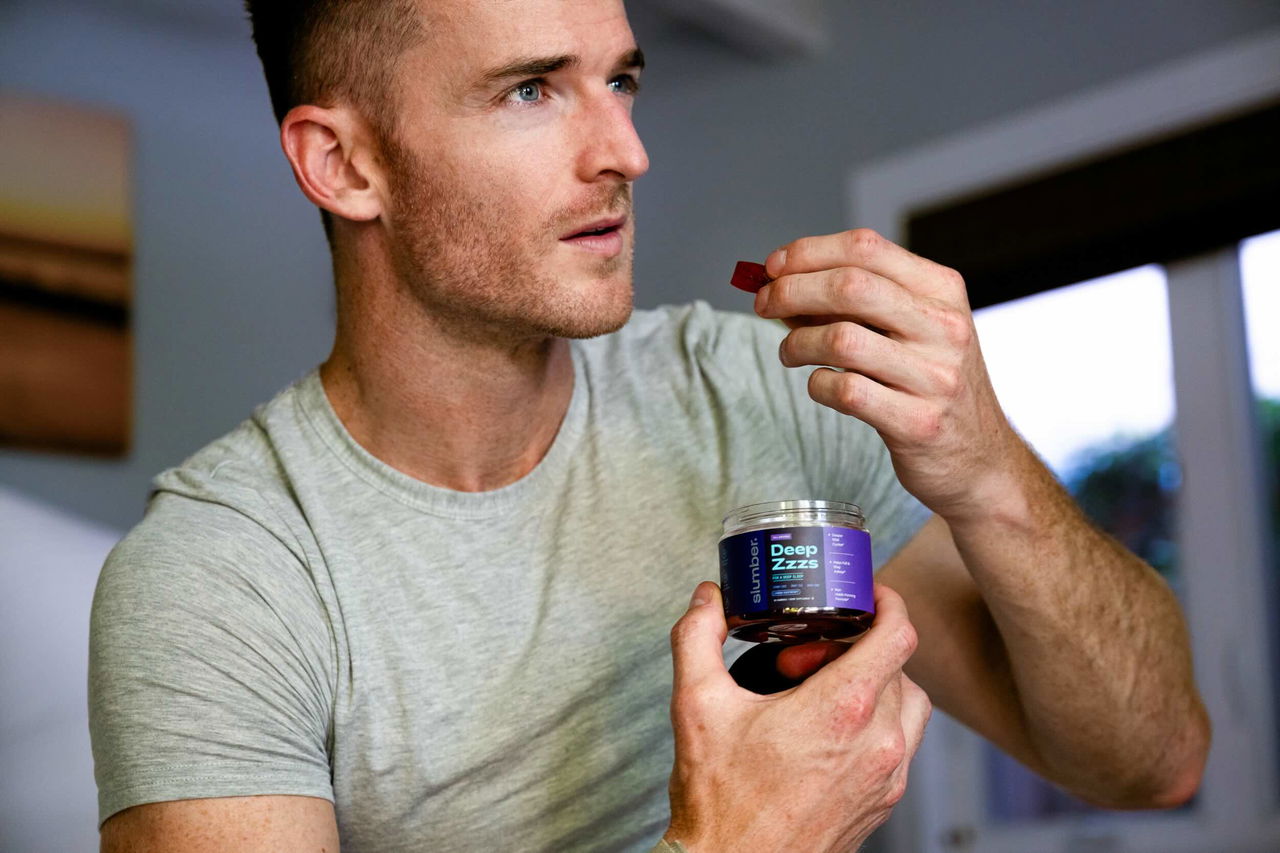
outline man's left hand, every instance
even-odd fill
[[[862,420],[877,430],[887,446],[902,485],[936,513],[948,519],[982,514],[1007,483],[1015,461],[1026,450],[1000,408],[983,361],[963,279],[960,273],[914,254],[866,228],[831,235],[801,238],[774,251],[765,262],[772,281],[756,294],[755,311],[762,317],[783,320],[791,329],[778,351],[784,366],[816,365],[807,389],[815,401]]]

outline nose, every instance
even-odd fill
[[[578,138],[571,143],[579,146],[579,177],[586,182],[593,182],[605,177],[621,176],[624,181],[632,181],[644,174],[649,168],[648,156],[632,122],[630,99],[608,91],[584,104],[582,121],[576,129]]]

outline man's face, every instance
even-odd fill
[[[632,305],[632,263],[634,236],[630,182],[648,170],[647,156],[631,122],[638,56],[621,0],[435,0],[424,4],[426,40],[401,58],[395,104],[398,126],[385,134],[385,170],[389,203],[382,219],[389,236],[397,273],[427,310],[468,334],[505,335],[514,340],[543,336],[588,337],[615,330],[628,319]],[[600,225],[615,225],[601,237],[573,236]]]

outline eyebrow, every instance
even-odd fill
[[[544,76],[563,69],[577,67],[582,63],[579,56],[571,54],[563,54],[558,56],[520,58],[501,66],[485,70],[480,76],[481,86],[489,86],[511,78],[524,78]],[[630,68],[643,69],[645,62],[643,52],[637,47],[622,55],[616,64],[616,68]]]

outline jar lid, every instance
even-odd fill
[[[848,524],[862,529],[866,522],[859,507],[849,502],[807,499],[764,502],[748,505],[734,509],[722,520],[726,531],[742,527],[759,525],[775,521],[780,524],[817,523]]]

